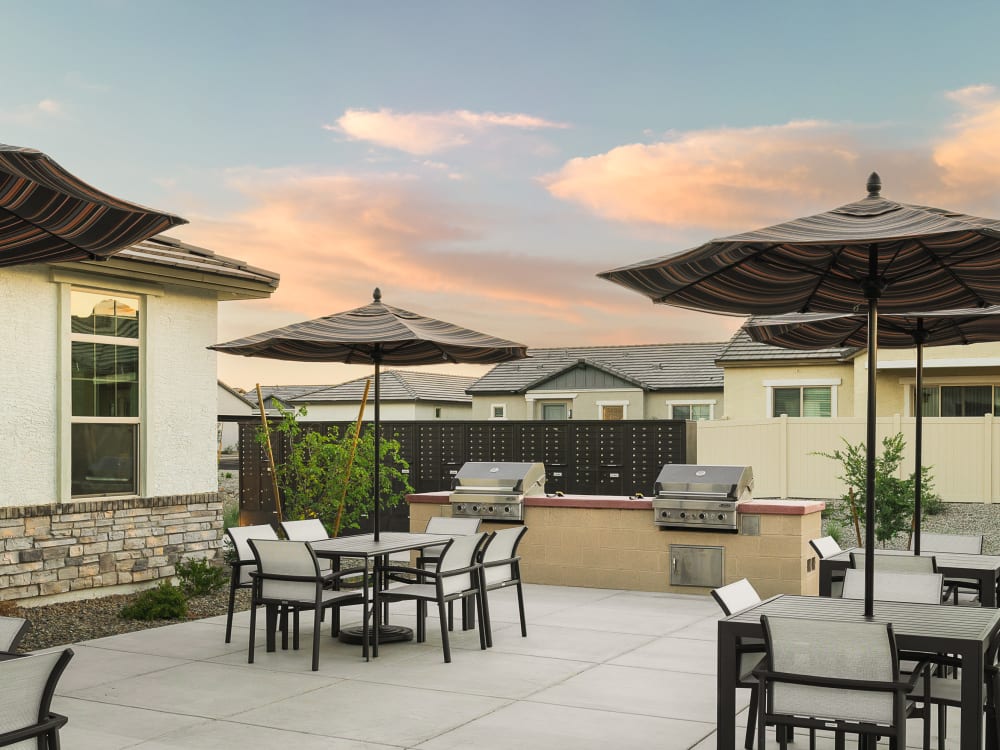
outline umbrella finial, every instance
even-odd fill
[[[866,187],[868,191],[868,198],[876,198],[880,197],[881,183],[881,179],[877,172],[872,172],[868,179]]]
[[[381,293],[380,288],[376,287],[373,292],[373,300],[376,304],[381,302]]]

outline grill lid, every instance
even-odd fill
[[[654,493],[661,496],[673,494],[692,494],[711,495],[723,498],[741,499],[745,493],[749,493],[753,486],[753,477],[752,466],[723,466],[680,464],[668,464],[663,466],[654,486]]]
[[[538,496],[544,494],[545,474],[544,464],[523,462],[466,462],[453,478],[452,489],[457,493],[488,492],[494,493],[501,492],[531,496]]]

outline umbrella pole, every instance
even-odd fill
[[[920,554],[922,511],[922,428],[923,346],[927,336],[926,332],[923,326],[923,319],[919,318],[917,322],[917,330],[914,335],[916,347],[916,364],[915,383],[916,393],[914,410],[915,420],[915,435],[914,448],[915,456],[913,530],[914,530],[913,549],[915,556]]]
[[[381,439],[380,430],[380,366],[379,359],[375,358],[375,365],[374,421],[374,465],[373,469],[374,489],[374,506],[373,523],[374,539],[377,543],[380,538],[380,465],[381,461],[380,448]]]
[[[864,285],[864,292],[868,302],[868,359],[867,400],[866,463],[866,490],[865,499],[866,505],[865,528],[865,587],[864,616],[869,619],[873,617],[875,523],[875,481],[876,421],[876,383],[878,327],[878,301],[881,291],[877,276],[878,266],[877,244],[872,243],[869,248],[869,275]]]

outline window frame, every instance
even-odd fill
[[[779,419],[782,415],[774,415],[774,389],[796,388],[800,389],[800,407],[802,403],[802,391],[806,388],[830,387],[830,417],[787,417],[798,419],[824,419],[835,418],[839,417],[838,400],[839,387],[843,381],[839,378],[814,378],[810,379],[769,380],[762,381],[765,388],[765,418],[772,419]]]
[[[693,420],[696,421],[711,421],[715,419],[715,408],[718,401],[714,399],[684,399],[680,400],[668,400],[665,402],[668,408],[668,419],[678,419],[674,414],[674,407],[709,406],[709,415],[706,420]]]
[[[498,421],[507,419],[507,404],[503,403],[494,403],[490,405],[490,413],[488,419]],[[500,415],[496,414],[499,409]]]
[[[59,284],[59,318],[57,328],[59,359],[58,373],[59,411],[57,431],[58,450],[58,495],[62,501],[87,501],[140,496],[145,492],[146,468],[148,464],[146,432],[147,376],[147,342],[149,296],[162,294],[162,290],[151,288],[142,289],[147,285],[118,283],[111,279],[94,280],[74,274],[53,274],[53,281]],[[131,347],[137,350],[137,395],[136,415],[107,417],[77,416],[73,414],[72,346],[74,342],[81,342]],[[135,424],[133,466],[135,477],[133,488],[127,492],[74,494],[72,472],[73,454],[72,427],[78,424]],[[138,316],[137,337],[129,337],[73,332],[72,315],[72,298],[74,292],[129,298],[136,301]]]

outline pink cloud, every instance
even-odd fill
[[[221,220],[197,219],[175,233],[188,241],[281,273],[281,286],[270,300],[226,303],[220,309],[219,339],[226,340],[366,304],[375,286],[382,288],[384,302],[534,346],[646,343],[681,341],[726,340],[740,320],[650,305],[645,299],[594,277],[607,262],[534,256],[499,247],[483,253],[473,249],[485,244],[493,227],[481,215],[432,194],[424,183],[402,176],[303,175],[292,172],[240,172],[231,183],[250,200],[250,208]],[[335,373],[345,372],[343,379],[358,376],[359,370],[276,362],[219,355],[220,378],[234,385],[251,386],[255,382],[338,382]]]
[[[377,110],[349,109],[333,124],[323,125],[324,129],[342,133],[355,140],[365,141],[418,155],[425,155],[467,145],[476,137],[500,129],[511,129],[523,131],[534,131],[546,129],[564,129],[568,125],[521,113],[472,112],[467,110],[403,113],[384,108]]]
[[[947,93],[947,97],[959,107],[957,116],[945,135],[933,147],[933,160],[941,171],[942,193],[963,203],[969,203],[987,210],[996,207],[1000,180],[1000,158],[996,157],[1000,149],[1000,94],[993,86],[977,85]]]

